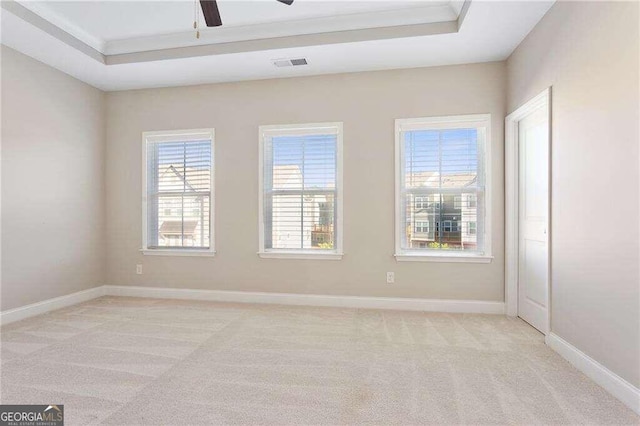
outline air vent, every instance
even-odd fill
[[[295,59],[278,59],[272,60],[272,63],[277,67],[285,67],[298,66],[307,65],[308,63],[306,59],[304,58],[297,58]]]

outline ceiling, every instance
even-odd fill
[[[103,90],[117,90],[361,71],[505,60],[552,5],[553,1],[500,2],[475,0],[471,1],[386,1],[372,0],[340,1],[296,0],[290,7],[274,0],[218,0],[223,27],[206,28],[202,19],[201,39],[196,39],[193,27],[194,1],[92,1],[2,2],[2,43],[61,70]],[[273,59],[305,57],[310,65],[276,69]]]
[[[162,2],[140,1],[133,2],[119,1],[100,1],[94,2],[72,1],[24,2],[25,7],[68,28],[71,32],[95,41],[99,45],[110,41],[183,32],[192,32],[191,27],[194,17],[194,1],[166,1]],[[239,1],[219,0],[218,4],[225,28],[279,22],[351,15],[372,12],[393,11],[424,7],[426,1],[318,1],[300,0],[293,6],[288,6],[275,0]],[[430,7],[451,7],[450,1],[428,1]]]

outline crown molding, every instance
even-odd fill
[[[456,21],[459,15],[453,5],[436,4],[424,6],[400,9],[301,19],[289,21],[269,22],[238,26],[228,25],[212,28],[200,28],[200,39],[196,38],[192,29],[175,33],[114,40],[106,42],[103,53],[107,55],[115,55],[204,45],[300,36],[314,34],[323,34],[359,30]]]
[[[197,57],[272,50],[336,44],[426,36],[440,34],[456,33],[458,29],[456,21],[423,24],[333,32],[317,34],[300,35],[274,38],[209,44],[205,45],[156,50],[106,56],[106,65],[112,65]]]
[[[83,41],[76,36],[66,31],[59,26],[46,19],[32,10],[26,7],[22,4],[12,0],[4,0],[0,2],[0,7],[5,11],[9,12],[29,24],[41,30],[87,56],[103,64],[106,64],[106,57],[101,51]],[[36,3],[29,3],[31,8]]]
[[[46,2],[7,0],[2,0],[3,8],[5,3],[9,3],[8,7],[16,9],[19,6],[51,24],[101,54],[105,54],[106,41],[92,35],[58,14],[53,12],[46,6]]]

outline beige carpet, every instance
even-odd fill
[[[541,335],[521,320],[498,316],[257,305],[105,297],[1,328],[1,403],[65,404],[66,424],[173,424],[408,424],[640,424],[640,418],[545,346]]]

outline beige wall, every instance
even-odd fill
[[[107,94],[107,154],[108,284],[298,293],[490,300],[502,301],[504,296],[503,273],[503,121],[505,113],[505,63],[482,64],[363,73],[111,93]],[[473,113],[492,113],[493,221],[493,246],[495,259],[492,264],[398,263],[394,260],[394,119],[402,118]],[[258,257],[258,125],[344,121],[344,258],[340,261],[262,259]],[[216,258],[143,256],[139,251],[141,244],[141,133],[145,131],[214,127],[216,132]],[[396,284],[386,285],[385,271],[396,271]],[[135,275],[136,263],[144,263],[144,275]]]
[[[562,2],[556,4],[516,50],[508,60],[508,103],[510,112],[547,87],[552,85],[552,331],[636,386],[640,385],[639,167],[639,62],[638,3],[591,2],[587,3]]]
[[[1,309],[5,310],[71,293],[103,284],[105,247],[104,222],[104,142],[105,122],[104,93],[9,48],[2,46],[2,165],[2,262]]]

